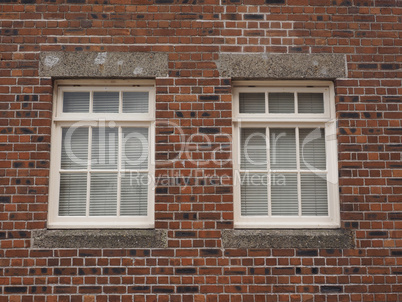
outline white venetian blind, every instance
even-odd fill
[[[271,203],[272,215],[291,216],[298,215],[298,200],[297,177],[297,173],[286,173],[278,176],[284,178],[279,182],[271,182]],[[277,179],[278,175],[272,178]]]
[[[94,92],[93,95],[93,112],[96,113],[118,113],[119,111],[119,92]]]
[[[324,129],[320,128],[299,128],[300,160],[300,165],[301,169],[316,170],[325,170],[326,168],[325,138],[325,133]]]
[[[296,151],[295,128],[270,128],[270,166],[272,170],[279,170],[296,169]]]
[[[144,173],[130,173],[122,176],[121,181],[121,190],[120,211],[120,215],[125,216],[129,215],[138,216],[147,216],[148,185],[148,175]]]
[[[70,127],[72,128],[62,128],[62,144],[61,165],[61,169],[87,169],[88,149],[88,128],[84,127],[76,128]]]
[[[90,97],[90,93],[88,92],[64,92],[63,95],[63,112],[70,113],[82,113],[89,112]]]
[[[90,197],[89,216],[115,216],[117,212],[117,173],[91,173],[90,188]]]
[[[241,158],[240,159],[240,163],[241,169],[258,170],[267,170],[266,133],[266,128],[242,128],[240,134],[241,138],[240,149]]]
[[[265,113],[265,93],[240,93],[239,96],[239,112],[242,113],[249,113],[253,114],[260,113]]]
[[[267,175],[260,173],[242,173],[241,189],[241,214],[244,216],[251,216],[268,215],[268,203],[267,180]]]
[[[268,96],[268,103],[269,113],[294,113],[294,94],[292,93],[269,93]]]
[[[87,173],[63,173],[60,175],[59,208],[59,216],[86,216],[86,203],[87,181]]]
[[[140,128],[126,127],[122,129],[122,148],[123,152],[122,157],[122,169],[147,169],[148,165],[148,152],[149,154],[148,145],[148,128]]]
[[[113,128],[100,127],[96,128],[92,128],[92,150],[91,167],[94,169],[110,169],[117,168],[118,137],[118,128]]]
[[[302,216],[327,216],[328,214],[327,186],[327,182],[324,174],[314,174],[311,173],[307,174],[301,174],[301,190],[302,212]]]
[[[321,93],[298,93],[298,113],[324,113],[324,105],[323,94]]]
[[[149,109],[148,110],[149,104],[149,93],[147,92],[123,92],[123,113],[147,113]]]

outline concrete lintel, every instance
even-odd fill
[[[31,248],[117,248],[167,248],[167,231],[163,230],[138,230],[134,229],[126,230],[115,230],[110,229],[106,230],[41,230],[33,231]]]
[[[328,230],[260,230],[251,230],[223,230],[222,237],[224,248],[242,248],[246,249],[255,248],[259,249],[262,248],[302,248],[332,249],[337,249],[354,248],[354,237],[352,232],[338,229]]]
[[[145,78],[166,77],[168,74],[168,55],[164,53],[130,52],[43,52],[40,54],[39,75],[43,77],[64,78]]]
[[[346,57],[342,54],[271,54],[267,53],[257,54],[245,54],[221,53],[217,62],[218,69],[221,77],[228,77],[240,79],[326,79],[330,80],[338,78],[343,78],[347,77],[346,62]]]

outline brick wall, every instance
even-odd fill
[[[357,0],[343,1],[315,0],[157,0],[153,1],[137,0],[69,0],[65,1],[3,0],[0,4],[0,159],[0,226],[0,301],[132,301],[252,301],[401,301],[402,209],[401,119],[402,113],[402,2],[398,0]],[[46,229],[53,78],[39,76],[39,54],[44,51],[77,52],[160,52],[168,54],[168,76],[156,78],[156,163],[175,158],[183,142],[167,124],[180,126],[187,140],[193,135],[188,148],[181,159],[156,168],[156,177],[179,177],[182,182],[167,186],[160,183],[156,190],[155,209],[156,229],[168,229],[168,247],[159,249],[144,248],[138,249],[40,249],[31,247],[32,230]],[[232,164],[223,160],[231,157],[229,144],[232,130],[232,80],[219,75],[216,62],[222,52],[245,53],[337,53],[346,55],[348,76],[335,80],[339,159],[341,227],[355,233],[355,249],[231,249],[222,247],[222,229],[233,229],[233,194],[231,178],[225,183],[202,181],[202,175],[232,175]],[[208,162],[216,149],[221,163]],[[191,164],[190,158],[205,164],[202,169]],[[211,148],[202,148],[207,138],[213,143]]]

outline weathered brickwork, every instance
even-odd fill
[[[402,0],[69,0],[0,0],[0,250],[0,301],[292,301],[402,301],[402,10]],[[39,74],[40,57],[43,52],[150,53],[167,55],[167,73],[156,77],[156,178],[160,181],[156,189],[155,206],[155,229],[167,231],[166,248],[38,248],[32,245],[33,233],[47,228],[50,157],[50,138],[54,77]],[[223,230],[233,229],[233,199],[231,151],[232,119],[232,78],[220,74],[217,66],[220,56],[227,53],[246,54],[342,54],[346,58],[345,76],[334,79],[338,125],[338,144],[341,228],[353,234],[353,246],[349,248],[273,248],[252,249],[224,247],[222,238]]]

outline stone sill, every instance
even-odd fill
[[[222,234],[223,248],[230,248],[253,249],[259,249],[274,248],[278,249],[287,248],[310,249],[314,248],[321,249],[343,249],[354,248],[354,235],[352,231],[337,229],[307,230],[308,229],[298,230],[274,230],[239,229],[235,230],[223,230]]]
[[[167,248],[167,230],[156,230],[152,229],[148,230],[139,230],[135,229],[125,230],[120,230],[104,229],[102,230],[38,230],[32,232],[32,238],[31,247],[34,248],[96,248]]]

